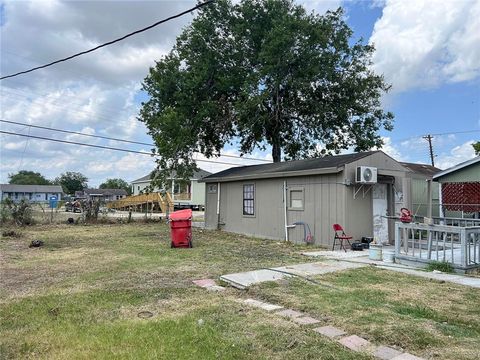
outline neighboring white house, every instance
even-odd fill
[[[79,198],[84,198],[88,200],[98,200],[108,202],[123,199],[121,198],[126,198],[128,194],[126,190],[122,189],[85,189],[82,191],[76,191],[75,196]]]
[[[11,198],[14,202],[18,202],[24,199],[33,202],[39,203],[44,202],[48,202],[51,196],[56,196],[58,201],[62,200],[63,192],[61,185],[27,185],[5,184],[0,184],[0,199],[3,200],[7,198]]]
[[[205,203],[205,184],[198,181],[211,174],[211,173],[201,169],[195,173],[188,181],[176,180],[174,174],[170,179],[168,189],[165,189],[172,194],[172,198],[175,206],[180,207],[204,207]],[[151,184],[151,176],[150,174],[131,182],[133,195],[137,195],[145,192],[145,189]],[[158,188],[154,188],[153,191],[162,191]]]

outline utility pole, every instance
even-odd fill
[[[429,144],[429,149],[431,161],[431,165],[434,166],[434,156],[432,142],[433,136],[432,136],[429,134],[425,136],[422,137],[427,140]]]

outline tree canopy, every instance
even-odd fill
[[[87,181],[88,183],[88,178],[82,174],[78,172],[65,172],[55,179],[55,183],[61,185],[63,189],[64,193],[73,195],[76,191],[80,191],[88,187]]]
[[[126,190],[129,195],[131,194],[131,186],[125,180],[118,178],[110,178],[112,179],[108,179],[98,187],[101,189],[122,189]]]
[[[353,33],[345,21],[342,8],[322,15],[307,12],[303,7],[290,0],[244,0],[234,5],[228,0],[219,0],[201,9],[191,25],[185,28],[170,53],[156,62],[143,82],[143,89],[149,94],[149,100],[142,104],[139,120],[144,122],[155,142],[158,168],[165,170],[176,170],[180,177],[187,177],[196,166],[193,156],[196,151],[208,157],[217,156],[226,144],[238,143],[241,154],[252,152],[256,148],[264,150],[271,148],[273,160],[279,162],[283,154],[285,159],[297,159],[330,154],[349,148],[359,151],[382,145],[382,139],[378,132],[381,128],[392,130],[393,114],[382,109],[380,98],[390,87],[381,76],[373,72],[370,65],[374,47],[352,37]]]
[[[474,143],[473,142],[472,146],[474,150],[476,156],[480,156],[480,141],[478,141]]]
[[[10,184],[25,185],[50,185],[52,182],[45,178],[44,176],[37,172],[25,170],[22,170],[17,173],[8,175]]]

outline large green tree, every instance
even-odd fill
[[[63,190],[66,194],[74,195],[75,191],[80,191],[88,187],[87,181],[88,183],[88,178],[82,174],[78,172],[65,172],[55,179],[55,183],[61,185]]]
[[[475,154],[476,156],[480,156],[480,141],[478,141],[474,143],[473,142],[472,146],[474,149]]]
[[[234,5],[228,0],[218,0],[203,8],[178,38],[172,50],[152,67],[142,86],[149,96],[149,100],[142,104],[139,120],[145,123],[156,144],[157,164],[167,174],[172,168],[182,177],[189,175],[196,164],[192,155],[199,151],[208,157],[217,156],[226,144],[238,142],[240,153],[248,153],[256,148],[263,149],[271,148],[273,160],[277,162],[283,158],[296,159],[329,154],[351,147],[359,151],[382,145],[382,140],[378,132],[381,128],[392,129],[393,114],[382,109],[380,98],[389,88],[382,76],[374,73],[370,65],[374,47],[352,37],[353,33],[345,21],[342,8],[322,16],[306,12],[304,8],[288,0],[244,0]]]
[[[8,175],[10,184],[25,185],[49,185],[52,183],[38,172],[30,171],[26,170],[22,170],[17,173]]]
[[[131,194],[131,186],[125,180],[118,178],[110,178],[112,179],[107,179],[104,183],[100,184],[99,188],[102,189],[122,189],[126,190],[129,195]]]

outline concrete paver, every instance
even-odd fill
[[[352,336],[347,336],[339,339],[338,342],[340,343],[349,349],[356,352],[365,351],[370,347],[373,345],[367,340],[356,335],[350,335]]]
[[[200,287],[204,287],[204,288],[216,285],[216,283],[214,279],[201,279],[197,280],[193,280],[192,282],[196,285]]]
[[[289,318],[295,318],[303,316],[305,316],[305,314],[301,312],[296,311],[291,309],[287,309],[274,313],[277,315]]]
[[[390,360],[424,360],[423,358],[419,357],[416,356],[408,353],[402,353],[402,354],[395,357]]]
[[[318,320],[309,316],[305,316],[301,317],[295,317],[291,320],[301,325],[307,325],[316,324],[320,323],[320,320]]]
[[[321,327],[315,328],[312,330],[320,334],[321,334],[330,338],[333,338],[345,335],[347,333],[346,332],[340,329],[336,328],[332,326],[325,326]]]
[[[217,285],[213,285],[211,286],[205,287],[207,291],[218,292],[225,291],[226,289],[225,287]]]
[[[385,346],[379,346],[375,349],[374,354],[374,356],[379,359],[384,360],[390,360],[400,355],[402,355],[402,352],[392,348]]]
[[[252,271],[222,275],[220,279],[239,289],[244,289],[254,284],[269,281],[274,281],[290,277],[289,273],[305,277],[329,273],[337,271],[365,266],[364,264],[353,263],[333,261],[322,261],[324,262],[308,263],[278,267],[270,269],[263,269]]]
[[[260,308],[267,311],[272,311],[276,310],[283,309],[283,306],[267,303],[252,299],[247,299],[243,301],[246,304],[251,306]]]

